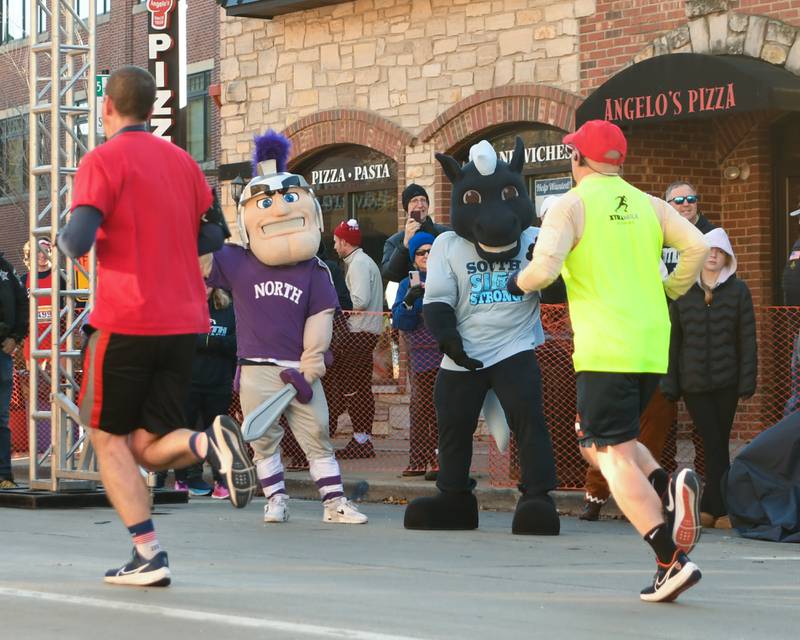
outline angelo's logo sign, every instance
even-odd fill
[[[164,30],[169,28],[170,18],[175,6],[175,0],[148,0],[146,6],[151,15],[151,27],[156,30]]]

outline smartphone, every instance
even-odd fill
[[[409,212],[409,217],[413,219],[418,222],[421,222],[421,212],[416,210],[414,211]]]
[[[421,284],[420,272],[416,270],[411,270],[413,271],[409,271],[409,287],[420,286]]]

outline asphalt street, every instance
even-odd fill
[[[692,557],[704,572],[702,581],[673,604],[641,603],[637,593],[652,578],[654,564],[648,547],[625,521],[611,520],[588,523],[564,516],[561,536],[549,538],[511,536],[510,512],[482,512],[480,529],[473,532],[413,532],[402,529],[403,506],[362,504],[371,521],[363,526],[323,524],[320,503],[293,499],[289,523],[265,526],[262,521],[263,499],[241,511],[208,499],[192,499],[188,505],[158,506],[155,518],[159,538],[169,552],[174,584],[167,589],[116,587],[102,583],[103,571],[126,561],[130,548],[127,532],[110,509],[42,510],[0,509],[0,615],[2,638],[32,640],[112,637],[119,640],[265,637],[277,639],[346,638],[369,640],[431,639],[582,638],[712,639],[796,638],[800,619],[800,547],[750,541],[717,529],[705,534]]]

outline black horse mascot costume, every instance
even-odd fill
[[[425,324],[435,337],[444,356],[434,389],[439,433],[438,496],[414,499],[407,507],[404,524],[407,529],[444,530],[466,530],[478,528],[478,507],[469,473],[472,456],[472,441],[484,400],[493,392],[518,443],[521,473],[520,494],[511,531],[517,534],[558,535],[561,523],[549,493],[557,484],[552,447],[542,408],[541,376],[534,350],[544,339],[540,318],[538,293],[515,297],[506,290],[507,279],[515,270],[524,268],[539,229],[530,227],[535,213],[521,174],[524,160],[524,145],[519,137],[509,163],[504,162],[486,140],[472,146],[469,163],[462,167],[454,158],[441,154],[436,155],[452,185],[451,218],[453,229],[436,237],[429,260],[423,308]]]

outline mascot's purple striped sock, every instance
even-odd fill
[[[264,495],[268,499],[277,494],[281,493],[286,494],[284,478],[284,468],[281,462],[280,453],[276,453],[269,457],[256,462],[257,475],[259,479]]]
[[[309,460],[309,469],[311,477],[316,484],[323,502],[335,498],[340,497],[344,495],[343,487],[340,470],[338,463],[333,455],[329,457]]]

